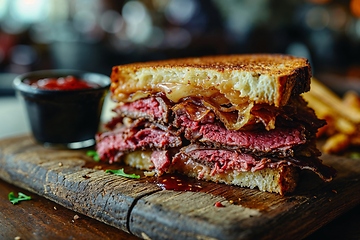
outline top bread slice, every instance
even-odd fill
[[[246,103],[267,104],[279,107],[286,105],[291,96],[300,94],[310,90],[311,68],[307,59],[287,55],[271,54],[249,54],[247,55],[211,56],[203,57],[168,60],[148,62],[128,64],[113,67],[111,77],[112,81],[111,88],[113,100],[120,102],[126,102],[135,100],[157,92],[164,92],[170,100],[176,102],[184,97],[193,96],[211,97],[218,92],[233,104]]]

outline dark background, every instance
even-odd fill
[[[77,69],[110,74],[112,66],[131,62],[194,56],[243,53],[283,53],[307,57],[311,62],[315,76],[332,75],[328,78],[340,75],[357,82],[360,75],[360,0],[310,0],[306,1],[294,0],[134,0],[130,1],[112,0],[0,0],[0,94],[5,92],[14,76],[25,72],[43,69],[56,69],[60,68]]]

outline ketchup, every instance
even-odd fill
[[[28,80],[27,83],[32,86],[40,89],[47,90],[74,90],[85,89],[96,88],[101,87],[97,84],[85,81],[75,77],[76,76],[65,76],[67,77],[53,78],[47,78],[36,80]]]

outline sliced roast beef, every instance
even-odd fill
[[[128,103],[119,104],[114,110],[119,116],[132,118],[135,119],[143,118],[153,122],[157,122],[166,123],[169,121],[169,101],[164,98],[165,97],[158,95],[160,96],[155,96],[143,99]]]
[[[159,176],[166,172],[178,161],[195,161],[211,167],[213,174],[231,169],[242,171],[255,171],[268,167],[278,167],[282,165],[291,165],[299,168],[312,170],[325,180],[329,180],[334,174],[334,170],[322,164],[317,157],[321,154],[316,149],[313,134],[325,123],[317,119],[313,111],[308,109],[301,98],[293,101],[292,105],[286,106],[281,111],[270,108],[266,109],[259,105],[252,108],[255,117],[251,127],[247,126],[244,130],[228,130],[218,119],[216,113],[204,103],[204,99],[191,98],[185,99],[176,104],[172,103],[161,94],[129,103],[125,103],[118,106],[114,110],[118,115],[106,126],[111,130],[97,135],[97,150],[101,160],[112,162],[119,161],[124,154],[137,150],[153,150],[151,159]],[[238,117],[231,112],[231,106],[218,107],[224,110],[221,115],[226,118]],[[276,128],[271,130],[266,130],[264,125],[271,125],[275,117],[277,117]],[[275,114],[268,114],[273,110]]]
[[[160,151],[154,151],[151,156],[151,160],[154,165],[156,171],[159,176],[168,171],[169,168],[172,162],[172,156],[170,156],[170,152],[167,150],[164,150]]]
[[[307,140],[304,127],[290,128],[277,128],[269,131],[265,130],[249,131],[241,131],[227,130],[225,127],[218,123],[210,123],[200,124],[197,122],[191,121],[186,115],[182,115],[176,117],[177,125],[184,128],[184,137],[193,142],[199,141],[207,145],[232,149],[237,149],[243,152],[254,152],[271,153],[273,154],[278,153],[285,157],[294,154],[290,150],[295,146],[305,144]]]
[[[335,170],[333,168],[326,166],[321,163],[320,159],[312,157],[301,157],[301,160],[293,158],[284,158],[280,159],[272,157],[259,157],[249,154],[241,153],[235,150],[215,149],[195,144],[190,145],[182,148],[179,153],[175,155],[172,161],[174,165],[178,161],[194,161],[202,164],[206,166],[210,166],[212,170],[212,174],[218,173],[222,173],[228,170],[247,171],[255,171],[260,170],[266,167],[276,168],[280,165],[291,165],[303,169],[307,169],[312,171],[319,175],[324,181],[330,181],[335,174]]]
[[[296,98],[292,98],[292,103],[283,107],[283,113],[278,120],[278,126],[293,126],[300,123],[300,124],[304,125],[307,130],[311,133],[310,135],[314,136],[318,129],[326,125],[326,120],[318,119],[313,109],[309,108],[305,100],[301,96]]]
[[[229,150],[209,148],[208,147],[196,144],[192,144],[182,148],[179,153],[174,156],[173,160],[175,165],[177,160],[182,159],[190,159],[203,164],[207,166],[212,166],[213,173],[220,173],[230,169],[241,171],[253,171],[262,169],[266,166],[266,162],[270,162],[271,160],[267,158],[258,158],[252,155],[239,152],[235,150]]]
[[[120,160],[119,158],[125,153],[137,150],[156,149],[164,149],[178,147],[182,146],[182,141],[180,137],[171,133],[170,131],[165,131],[160,129],[141,121],[137,121],[129,126],[124,125],[112,131],[103,133],[96,136],[97,146],[97,151],[101,159],[108,159],[110,163],[115,162]]]

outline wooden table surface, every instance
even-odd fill
[[[0,181],[0,239],[4,240],[9,239],[14,239],[19,236],[21,240],[44,239],[85,239],[89,240],[96,239],[125,239],[134,240],[138,238],[120,230],[98,221],[72,211],[42,197],[17,187],[1,180]],[[8,200],[8,192],[16,193],[21,192],[32,197],[32,201],[24,201],[14,205]],[[80,218],[75,217],[76,215]]]
[[[89,240],[96,239],[125,239],[134,240],[138,238],[113,227],[107,225],[98,221],[72,211],[42,197],[0,180],[0,239],[14,239],[19,236],[21,240],[32,239],[85,239]],[[360,206],[357,207],[333,221],[313,234],[306,238],[307,240],[324,239],[360,239]],[[8,199],[8,192],[22,192],[32,197],[32,201],[24,201],[13,206]],[[78,219],[74,218],[75,215],[79,215]]]

